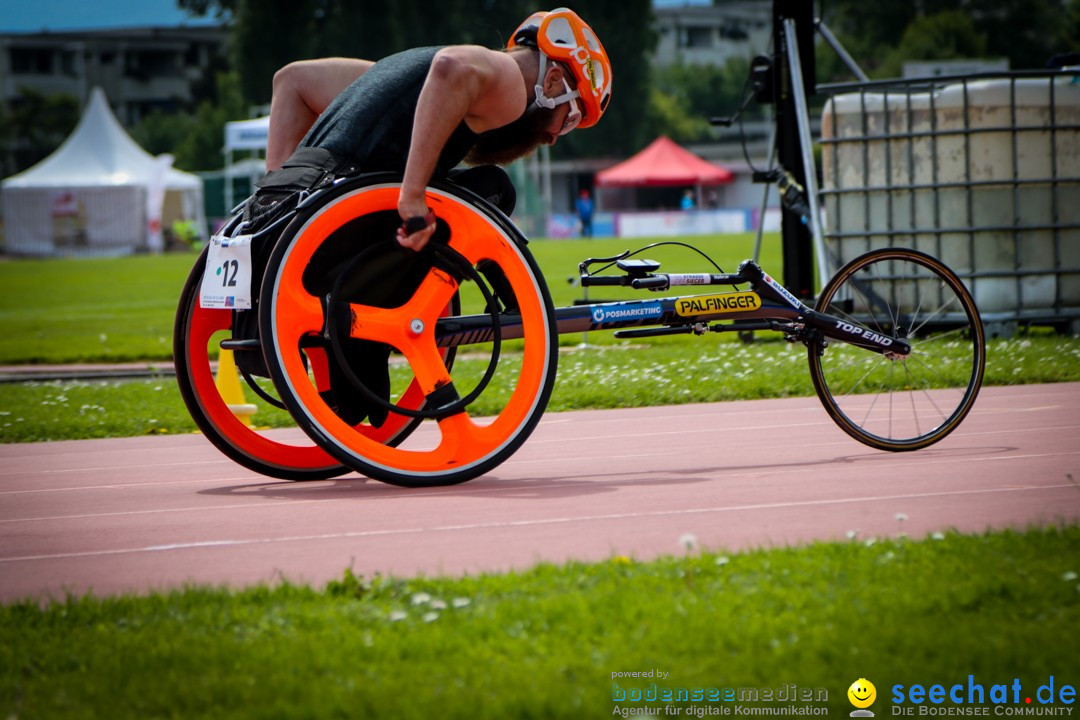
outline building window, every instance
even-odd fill
[[[11,69],[14,74],[37,74],[48,75],[53,73],[53,51],[48,48],[14,47],[10,50]]]
[[[749,39],[749,33],[741,23],[735,22],[729,22],[722,25],[719,29],[719,36],[723,39],[738,41],[745,41]]]
[[[708,48],[713,46],[713,32],[712,28],[706,27],[687,27],[685,37],[685,47],[692,48]]]
[[[176,77],[181,75],[181,68],[180,57],[177,53],[165,51],[130,51],[125,56],[126,63],[125,76],[133,79],[146,81],[153,78]]]

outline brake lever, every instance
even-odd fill
[[[579,263],[579,269],[583,274],[587,273],[589,266],[601,263],[607,263],[612,264],[630,255],[631,250],[626,250],[616,256],[599,258],[589,258]]]

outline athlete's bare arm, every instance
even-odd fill
[[[520,117],[526,105],[528,94],[523,73],[518,64],[508,53],[490,50],[479,46],[452,46],[439,51],[434,58],[417,105],[410,149],[398,205],[399,213],[403,219],[424,215],[426,211],[425,188],[433,173],[441,152],[457,126],[464,120],[470,129],[478,133],[507,125]],[[434,230],[434,224],[426,229],[408,236],[399,232],[399,243],[418,251],[426,244]]]
[[[366,60],[343,58],[325,58],[293,62],[280,69],[274,76],[266,162],[268,171],[279,169],[294,151],[322,111],[350,84],[365,73],[374,63]]]

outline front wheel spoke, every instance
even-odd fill
[[[937,415],[942,418],[942,422],[948,419],[949,413],[942,409],[941,407],[930,393],[930,389],[925,387],[919,389],[923,396],[927,398],[927,402],[937,411]],[[903,367],[907,368],[906,363]],[[936,423],[940,425],[942,423]],[[914,399],[912,401],[914,404]]]
[[[860,368],[870,365],[878,365],[882,360],[883,356],[877,353],[863,352],[859,352],[857,354],[839,354],[834,351],[830,357],[836,362],[831,362],[828,368],[828,373],[836,375],[850,371],[861,372]],[[861,349],[852,346],[853,350],[857,351]],[[872,372],[874,368],[871,366],[870,371]]]
[[[925,370],[932,378],[924,383],[926,387],[933,387],[933,381],[937,381],[938,386],[945,388],[953,387],[957,384],[938,368],[929,364],[917,355],[913,354],[906,357],[906,361],[918,366]]]
[[[855,394],[857,389],[862,386],[863,382],[886,360],[883,356],[877,356],[875,363],[859,378],[855,382],[850,388],[840,394],[845,397]],[[852,365],[848,367],[855,367]]]
[[[912,278],[915,283],[915,287],[917,294],[917,302],[915,308],[910,314],[908,323],[909,327],[914,327],[919,317],[923,304],[924,293],[918,291],[919,287],[919,281],[916,273],[916,276]]]
[[[922,347],[931,343],[935,343],[944,339],[948,339],[955,335],[970,331],[970,326],[963,326],[958,328],[940,333],[936,333],[933,335],[920,340],[918,343],[912,343],[912,350]],[[908,341],[911,342],[909,336]]]
[[[881,334],[886,334],[877,319],[877,313],[874,309],[870,300],[871,292],[862,292],[854,280],[851,283],[853,289],[861,300],[870,321]],[[891,316],[891,312],[889,309],[888,302],[883,300],[885,303],[885,312]],[[872,278],[867,285],[872,288],[877,280]]]
[[[912,413],[916,431],[916,437],[920,437],[922,434],[919,419],[919,415],[915,401],[915,382],[906,363],[903,363],[904,374],[907,379],[907,383],[909,387],[908,395],[911,406]],[[925,390],[922,391],[925,395]]]
[[[871,393],[871,398],[870,403],[862,420],[859,424],[860,428],[865,426],[877,403],[878,398],[883,394],[883,389],[887,380],[883,380],[876,392]]]
[[[917,333],[930,322],[940,315],[950,306],[958,303],[960,299],[958,295],[954,294],[950,299],[943,302],[916,327],[912,327],[910,334],[915,334]]]
[[[948,413],[944,412],[929,391],[931,389],[924,385],[916,389],[925,397],[928,402],[936,411],[943,421],[948,418]],[[912,402],[913,412],[915,412],[914,391],[916,384],[914,380],[911,376],[910,370],[905,361],[904,366],[905,372],[908,376],[910,381],[909,384],[913,387],[912,396]],[[916,422],[918,431],[918,421],[916,412]]]

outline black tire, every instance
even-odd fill
[[[823,289],[814,309],[892,337],[902,337],[913,346],[907,356],[883,355],[835,340],[813,342],[808,345],[809,370],[818,396],[833,420],[848,434],[870,447],[891,451],[906,451],[924,448],[944,438],[958,426],[971,409],[981,387],[985,366],[985,337],[980,317],[972,297],[960,279],[940,261],[919,251],[901,248],[886,248],[868,252],[843,266]]]
[[[444,352],[434,344],[435,320],[445,316],[448,301],[470,285],[443,267],[434,267],[393,243],[400,176],[381,174],[361,177],[330,191],[299,213],[283,232],[270,257],[261,290],[260,329],[271,379],[298,425],[327,452],[359,473],[393,484],[417,488],[460,483],[487,472],[508,459],[531,433],[546,407],[555,379],[558,341],[554,310],[544,279],[517,228],[495,208],[461,187],[438,182],[429,188],[428,200],[440,222],[431,245],[450,248],[431,255],[452,255],[490,275],[493,262],[502,272],[502,299],[512,297],[520,316],[524,344],[520,367],[505,405],[491,412],[492,422],[479,425],[470,414],[471,407],[432,419],[415,416],[429,406],[445,406],[428,400],[454,381]],[[391,411],[381,423],[367,403],[367,421],[353,422],[366,412],[348,413],[338,398],[352,393],[346,384],[322,393],[308,380],[298,357],[302,344],[317,336],[369,344],[354,362],[335,347],[337,361],[349,360],[349,377],[379,376],[369,359],[374,345],[399,350],[413,376],[397,400],[383,399],[413,413],[413,417]],[[398,425],[414,428],[420,423],[439,434],[436,446],[402,447],[387,435]],[[503,366],[495,343],[491,365]],[[363,406],[363,396],[352,398]]]
[[[195,423],[212,444],[228,457],[244,467],[270,477],[298,481],[327,479],[348,473],[349,469],[314,445],[295,446],[281,443],[240,422],[228,408],[217,390],[210,365],[208,344],[213,333],[229,329],[232,313],[227,310],[204,310],[199,307],[199,295],[207,254],[205,249],[193,267],[182,290],[175,320],[173,350],[176,375],[181,395]]]

